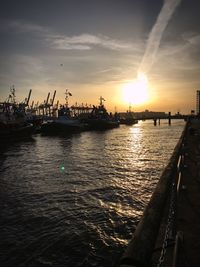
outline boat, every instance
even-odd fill
[[[28,124],[8,123],[5,124],[5,123],[0,122],[0,138],[7,139],[17,139],[21,138],[28,137],[34,132],[34,128],[32,124]]]
[[[127,115],[121,118],[120,119],[120,124],[131,125],[139,123],[138,122],[138,120],[131,115],[133,114],[127,114]]]
[[[134,116],[132,111],[131,110],[131,106],[130,104],[129,109],[126,113],[122,113],[124,114],[120,116],[120,124],[131,125],[138,123],[138,121]]]
[[[93,108],[91,112],[87,118],[86,117],[85,121],[88,125],[88,129],[91,130],[103,130],[112,129],[118,127],[120,123],[117,117],[112,115],[108,113],[103,103],[105,100],[103,97],[100,97],[100,102],[99,106],[94,106],[93,104]]]
[[[61,105],[60,109],[58,109],[58,116],[55,118],[50,119],[43,122],[41,126],[41,133],[46,135],[57,134],[66,134],[70,133],[79,132],[85,130],[87,126],[87,124],[82,121],[77,117],[71,115],[71,111],[68,105],[68,97],[72,94],[66,90],[66,103],[65,105]]]
[[[33,124],[27,122],[23,110],[20,110],[20,106],[16,104],[12,103],[2,102],[0,104],[0,138],[7,139],[17,139],[26,137],[31,135],[34,131],[34,129]]]
[[[75,132],[83,131],[86,125],[77,118],[74,118],[69,115],[66,115],[70,112],[69,109],[64,108],[60,108],[62,109],[58,110],[58,117],[54,119],[45,121],[41,126],[41,133],[46,134],[65,134]]]

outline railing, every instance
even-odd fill
[[[178,231],[176,235],[175,243],[174,247],[173,258],[172,263],[172,267],[176,267],[177,265],[178,254],[179,250],[180,242],[184,241],[183,240],[183,233],[180,231]]]
[[[177,169],[178,175],[177,179],[178,177],[177,184],[177,195],[179,193],[181,180],[182,174],[181,170],[182,168],[182,155],[180,155],[178,160]]]
[[[181,153],[180,153],[177,165],[177,176],[176,193],[176,198],[178,199],[179,197],[180,189],[183,188],[184,185],[182,185],[182,177],[183,169],[186,167],[185,162],[185,144],[183,140],[182,146]],[[176,234],[174,248],[173,254],[172,267],[176,267],[177,265],[178,255],[179,251],[180,243],[183,242],[183,232],[179,231],[178,232],[176,228]],[[176,200],[176,204],[177,206],[177,202]]]
[[[185,167],[184,163],[185,153],[185,145],[183,140],[182,142],[180,152],[177,163],[177,168],[172,185],[170,202],[169,207],[168,218],[166,226],[165,235],[161,252],[157,267],[161,267],[164,261],[165,261],[165,257],[169,244],[173,244],[174,248],[172,258],[172,267],[176,267],[177,265],[177,261],[179,249],[180,241],[182,241],[183,237],[183,233],[179,231],[177,233],[177,202],[179,195],[180,189],[182,185],[181,181],[183,168]]]

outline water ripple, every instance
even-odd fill
[[[142,122],[130,127],[122,126],[118,129],[105,132],[86,132],[66,137],[51,137],[35,135],[34,139],[1,146],[0,167],[0,207],[1,211],[0,220],[1,237],[0,242],[0,258],[1,266],[7,267],[16,266],[34,267],[46,266],[50,267],[103,266],[117,266],[118,261],[135,228],[163,170],[166,165],[182,131],[184,125],[183,121],[176,121],[171,127],[166,124],[154,127],[152,122]]]

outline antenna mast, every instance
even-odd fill
[[[69,101],[69,96],[73,96],[72,95],[69,91],[70,90],[66,89],[65,94],[66,95],[65,99],[66,103],[66,107],[68,108],[68,103],[69,105],[68,99]]]

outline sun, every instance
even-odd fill
[[[124,86],[122,88],[123,100],[127,103],[131,104],[138,105],[142,104],[148,101],[149,97],[149,89],[148,80],[147,76],[143,73],[138,73],[138,75],[137,79],[131,82],[124,84]]]

